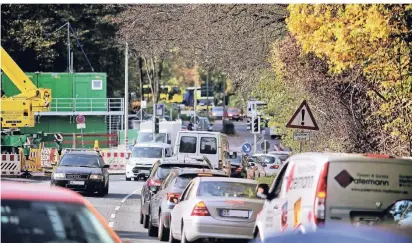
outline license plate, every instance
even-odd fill
[[[144,174],[149,174],[149,170],[140,170],[139,173]]]
[[[226,217],[232,217],[247,218],[249,217],[249,213],[248,211],[240,210],[222,210],[221,212],[221,216]]]
[[[69,184],[74,185],[83,185],[86,183],[83,181],[70,181]]]

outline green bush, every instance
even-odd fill
[[[190,121],[190,118],[191,116],[185,114],[181,114],[180,117],[181,120],[182,118],[182,121]]]
[[[270,186],[272,185],[274,178],[275,180],[275,175],[270,176],[262,177],[256,179],[256,182],[257,180],[259,184],[268,184]]]
[[[221,132],[225,134],[231,135],[235,134],[235,129],[234,124],[233,122],[224,120],[223,123],[223,128]]]

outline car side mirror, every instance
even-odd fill
[[[175,197],[171,197],[170,199],[169,197],[168,204],[170,206],[174,206],[179,203],[180,199],[179,201],[179,198]]]
[[[103,168],[110,168],[110,165],[109,164],[105,164],[104,163]]]
[[[156,186],[150,186],[149,189],[152,193],[157,193],[158,189]]]
[[[171,140],[168,140],[167,143],[170,144],[171,144]]]
[[[265,183],[262,183],[257,186],[256,192],[256,196],[263,199],[269,199],[269,185]]]
[[[249,166],[255,166],[257,165],[253,162],[249,162]]]

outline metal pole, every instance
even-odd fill
[[[125,92],[124,99],[125,103],[124,108],[124,140],[125,146],[127,149],[128,141],[128,106],[129,108],[128,101],[128,59],[128,44],[126,41],[125,50]]]
[[[143,80],[142,73],[142,59],[140,56],[138,60],[139,71],[139,75],[140,89],[140,121],[144,120],[143,119],[143,109],[142,107],[143,97],[144,99],[143,95],[142,78]]]
[[[299,142],[299,153],[303,152],[302,151],[302,142]]]
[[[67,33],[68,49],[68,70],[70,74],[72,71],[70,66],[71,64],[71,57],[70,59],[71,53],[70,38],[70,24],[71,23],[67,22]]]
[[[74,70],[74,63],[73,52],[71,52],[71,72],[75,71]]]
[[[154,142],[156,141],[155,136],[156,135],[155,132],[155,126],[156,110],[156,104],[154,103],[155,99],[154,94],[153,95],[153,109],[152,124],[153,141]]]
[[[206,86],[207,91],[206,92],[206,96],[207,110],[206,110],[208,114],[209,108],[209,68],[207,71],[206,84],[207,88]]]
[[[194,117],[193,126],[194,130],[197,130],[196,126],[196,122],[197,106],[197,95],[198,79],[198,72],[197,67],[198,69],[197,63],[195,66],[196,71],[195,69],[195,81],[194,98]]]
[[[73,133],[73,139],[72,137],[73,141],[73,148],[76,148],[76,136],[74,132]]]
[[[254,154],[256,154],[257,148],[257,134],[254,134],[254,149],[253,147]]]
[[[84,148],[84,140],[83,133],[83,129],[81,129],[82,145],[82,148]]]

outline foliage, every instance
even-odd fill
[[[108,5],[84,4],[49,4],[45,5],[37,4],[1,4],[1,44],[24,71],[29,72],[41,71],[46,72],[62,72],[67,71],[67,35],[66,28],[54,33],[62,25],[69,21],[80,41],[95,72],[106,72],[108,76],[108,89],[109,93],[123,86],[123,72],[121,68],[124,58],[123,54],[114,38],[118,27],[109,20],[121,10],[117,7],[108,7]],[[74,71],[79,72],[92,72],[73,35],[71,35],[72,50],[74,54]]]
[[[347,80],[350,84],[367,92],[368,102],[373,113],[365,119],[373,129],[384,130],[372,138],[372,142],[379,143],[379,150],[389,150],[394,154],[404,154],[408,145],[412,143],[412,78],[411,74],[412,68],[411,61],[412,47],[411,42],[412,38],[411,31],[412,5],[384,5],[380,4],[366,5],[293,5],[289,5],[290,16],[287,21],[289,30],[301,46],[304,54],[313,53],[318,57],[328,62],[328,68],[330,73],[338,75],[356,69],[365,79]]]
[[[273,176],[268,176],[256,178],[256,181],[260,184],[269,184],[267,185],[271,186],[276,176],[277,175],[271,175]]]

